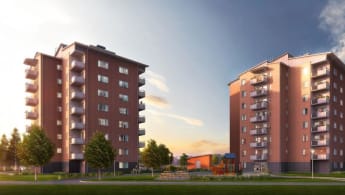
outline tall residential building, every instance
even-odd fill
[[[345,74],[345,65],[335,54],[331,53],[308,54],[295,57],[287,53],[269,61],[265,61],[240,74],[237,79],[229,83],[230,109],[230,152],[237,154],[237,163],[243,172],[272,172],[276,173],[290,171],[310,172],[313,165],[315,172],[344,171],[345,134],[344,130],[345,122],[344,118],[345,110],[344,104],[345,98],[344,92],[345,88],[344,78]]]
[[[27,95],[26,100],[27,111],[26,116],[29,125],[34,124],[41,126],[56,147],[55,154],[49,164],[44,167],[45,172],[61,171],[70,172],[88,172],[88,167],[84,159],[84,146],[96,131],[104,132],[106,137],[117,151],[117,156],[115,160],[115,170],[129,170],[137,166],[139,153],[139,148],[144,147],[145,143],[139,141],[139,136],[145,135],[145,129],[140,129],[140,124],[145,123],[145,117],[139,114],[146,106],[141,100],[145,96],[145,92],[139,88],[145,84],[145,79],[140,76],[148,66],[139,62],[122,57],[102,46],[85,45],[75,42],[69,45],[61,44],[56,51],[54,56],[38,53],[32,58],[26,58],[23,63],[27,65],[26,74],[27,81],[26,86]]]

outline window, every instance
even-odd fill
[[[128,135],[120,135],[119,137],[119,141],[122,142],[128,142],[128,138],[129,140]]]
[[[242,97],[246,97],[246,91],[241,91],[241,95]]]
[[[109,96],[109,95],[108,91],[104,90],[98,89],[98,96],[100,97],[104,97],[108,98]]]
[[[108,83],[109,82],[109,78],[106,76],[102,75],[98,75],[98,82],[104,83]]]
[[[308,108],[303,108],[302,113],[303,115],[307,115],[308,113]]]
[[[57,125],[60,126],[62,125],[62,121],[61,120],[57,120]]]
[[[128,122],[124,121],[119,121],[119,128],[129,128],[129,126]]]
[[[343,80],[343,74],[340,74],[340,80]]]
[[[106,69],[108,69],[109,63],[105,61],[99,60],[98,61],[98,67]]]
[[[247,153],[246,150],[243,150],[242,152],[242,156],[246,156]]]
[[[339,126],[339,130],[342,131],[343,131],[343,125],[341,123]]]
[[[105,139],[105,140],[109,140],[109,135],[107,134],[104,135]]]
[[[62,84],[62,81],[59,77],[57,80],[57,84],[60,85]]]
[[[62,140],[62,134],[57,134],[57,138],[58,140]]]
[[[308,122],[307,121],[303,121],[303,128],[308,128]]]
[[[98,104],[98,111],[108,112],[109,110],[109,106],[106,104]]]
[[[340,117],[342,120],[343,116],[343,113],[341,111],[340,113]]]
[[[57,152],[58,154],[62,153],[62,149],[61,148],[57,148]]]
[[[128,95],[120,94],[119,95],[119,99],[123,102],[128,102]]]
[[[337,100],[337,98],[334,94],[333,98],[333,102],[336,102]]]
[[[333,153],[334,156],[338,155],[337,154],[337,150],[338,149],[334,148]]]
[[[343,100],[340,100],[340,105],[343,106]]]
[[[303,95],[303,99],[302,97],[303,102],[307,102],[308,100],[308,95]]]
[[[303,135],[302,138],[302,142],[306,142],[307,140],[306,135]]]
[[[335,117],[337,114],[337,110],[335,109],[333,111]]]
[[[62,93],[61,92],[57,92],[57,98],[62,98]]]
[[[305,156],[306,154],[306,150],[304,148],[302,151],[302,155]]]
[[[242,133],[246,133],[246,127],[244,126],[241,128],[242,132]]]
[[[340,143],[344,143],[344,141],[343,137],[340,137],[339,140]]]
[[[337,128],[337,124],[338,123],[334,122],[333,127],[335,130]]]
[[[99,125],[102,126],[108,126],[109,125],[108,120],[109,119],[99,118],[98,121],[99,121]]]
[[[243,167],[245,170],[246,166],[246,162],[243,162]]]
[[[119,109],[119,113],[123,115],[128,115],[128,109],[126,108],[120,107]]]
[[[127,169],[128,167],[128,162],[119,162],[119,168],[122,169]]]
[[[343,169],[344,163],[342,162],[339,163],[340,169]]]
[[[246,143],[246,139],[244,137],[243,139],[242,137],[241,142],[242,145]]]
[[[337,136],[335,134],[333,137],[333,141],[336,142],[337,142]]]
[[[334,68],[333,71],[333,75],[336,76],[337,76],[337,69]]]
[[[340,93],[343,93],[343,89],[344,88],[340,87]]]
[[[127,68],[120,66],[119,69],[119,73],[128,75],[128,68]]]
[[[242,121],[246,120],[246,115],[244,114],[242,114],[241,119]]]
[[[333,85],[334,89],[337,89],[337,83],[335,82],[333,82]]]
[[[244,103],[241,104],[242,109],[245,109],[246,108],[246,104]]]
[[[57,109],[58,112],[62,112],[62,107],[60,106],[58,106]]]
[[[119,87],[124,88],[128,88],[129,84],[128,86],[128,82],[120,80],[119,81]]]
[[[343,156],[343,149],[340,149],[339,151],[339,155],[342,156]]]
[[[243,80],[242,78],[241,83],[242,86],[246,84],[246,80],[244,78]]]
[[[57,64],[57,70],[62,70],[62,66],[59,64]]]
[[[119,151],[119,155],[128,155],[129,153],[127,148],[122,149],[124,148],[120,148]]]

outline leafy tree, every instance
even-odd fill
[[[181,167],[186,168],[186,167],[188,164],[188,155],[184,153],[180,156],[180,158],[179,163]]]
[[[212,165],[216,165],[220,163],[221,159],[221,156],[218,154],[213,154],[212,157],[211,162],[212,160]]]
[[[7,159],[6,161],[8,151],[8,147],[9,143],[5,134],[3,134],[0,142],[0,163],[1,163],[3,167],[7,166]]]
[[[154,140],[149,140],[148,143],[147,147],[145,147],[141,155],[142,160],[143,164],[147,167],[150,167],[152,171],[152,177],[153,175],[153,169],[156,169],[161,168],[162,165],[166,165],[171,164],[173,157],[173,155],[167,147],[163,144],[157,145],[156,141]]]
[[[17,148],[21,141],[21,139],[17,128],[14,128],[12,134],[11,133],[11,138],[9,142],[8,150],[6,158],[7,162],[9,165],[13,165],[15,170],[17,170],[17,167],[19,163],[18,154]]]
[[[100,181],[101,177],[101,169],[111,166],[116,154],[111,144],[111,142],[105,139],[105,134],[101,132],[96,132],[86,146],[85,151],[85,158],[91,167],[99,169],[98,170],[98,178]]]
[[[18,153],[21,161],[26,164],[29,165],[34,166],[35,172],[35,181],[37,181],[37,167],[40,167],[44,165],[50,161],[54,154],[54,146],[47,136],[45,134],[42,128],[38,126],[34,125],[30,127],[30,128],[27,135],[24,135],[23,141],[18,147]]]

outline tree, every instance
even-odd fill
[[[44,165],[50,161],[54,154],[54,146],[47,136],[45,134],[42,128],[38,126],[34,125],[30,127],[30,128],[27,135],[24,135],[23,141],[22,143],[18,145],[18,152],[20,160],[24,163],[31,166],[34,166],[35,174],[35,181],[37,181],[37,167],[40,167]]]
[[[167,165],[171,163],[173,158],[173,156],[169,149],[163,144],[157,145],[156,141],[154,140],[149,140],[148,143],[147,147],[145,147],[141,155],[142,161],[143,163],[146,167],[150,167],[152,171],[152,178],[153,176],[153,169],[156,169],[161,168],[162,165]]]
[[[0,162],[3,167],[6,167],[7,165],[7,161],[6,157],[7,159],[8,147],[9,143],[5,134],[3,134],[0,142]]]
[[[188,154],[187,156],[184,152],[180,157],[179,163],[181,167],[186,168],[186,167],[188,164]]]
[[[98,170],[98,180],[102,179],[101,178],[101,169],[107,168],[107,167],[111,166],[116,154],[111,144],[111,142],[105,139],[105,134],[101,132],[96,132],[86,146],[85,151],[85,158],[91,167],[99,169]]]
[[[216,165],[220,163],[221,160],[221,156],[218,154],[213,154],[212,157],[212,165]]]
[[[13,165],[15,170],[17,170],[17,167],[19,163],[18,154],[17,148],[21,141],[20,135],[19,134],[18,129],[14,128],[12,134],[11,133],[11,138],[9,142],[8,150],[6,159],[8,164],[11,165]]]

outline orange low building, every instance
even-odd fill
[[[212,155],[210,154],[206,155],[205,155],[190,157],[188,159],[187,168],[188,170],[199,169],[205,169],[210,170],[212,164],[211,163]]]

